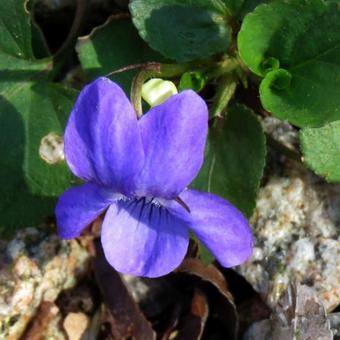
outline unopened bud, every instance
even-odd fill
[[[158,78],[153,78],[145,83],[142,87],[142,98],[152,107],[162,104],[166,100],[173,95],[178,93],[177,89],[174,83],[170,81],[166,81],[162,79]]]

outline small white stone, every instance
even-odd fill
[[[12,308],[18,312],[20,312],[20,310],[25,309],[30,305],[34,297],[34,283],[30,281],[25,281],[20,284],[17,289],[13,294],[11,302]]]
[[[76,340],[80,340],[82,337],[89,324],[89,320],[87,316],[83,313],[69,313],[66,317],[63,323],[63,326],[67,334],[69,339]]]
[[[258,247],[254,247],[253,249],[252,260],[255,261],[259,261],[263,260],[263,253],[262,249]]]
[[[12,260],[16,258],[23,252],[25,248],[25,244],[23,241],[17,240],[13,240],[9,242],[7,248],[7,254],[11,259]]]
[[[309,238],[304,238],[299,240],[292,246],[293,257],[290,263],[290,267],[294,270],[298,272],[304,272],[307,268],[312,260],[313,262],[315,258],[314,246],[312,242],[311,242]]]

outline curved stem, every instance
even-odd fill
[[[142,87],[143,85],[146,80],[152,77],[153,76],[146,71],[140,71],[134,78],[132,83],[131,92],[131,101],[135,109],[138,118],[140,118],[141,117],[143,113],[142,108],[142,97],[141,99]]]
[[[59,70],[66,57],[70,51],[73,51],[73,46],[78,36],[87,7],[88,1],[84,0],[77,0],[76,10],[73,22],[69,33],[63,44],[55,54],[53,58],[54,64],[59,64]]]

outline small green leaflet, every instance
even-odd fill
[[[207,80],[205,76],[200,72],[186,72],[181,76],[180,80],[178,88],[179,88],[179,91],[182,91],[186,89],[192,89],[197,92],[199,92],[203,89],[207,82]]]

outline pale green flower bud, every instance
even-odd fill
[[[152,107],[162,104],[166,100],[173,95],[178,93],[177,89],[174,83],[170,81],[166,81],[162,79],[158,78],[153,78],[146,82],[142,87],[142,98]]]

